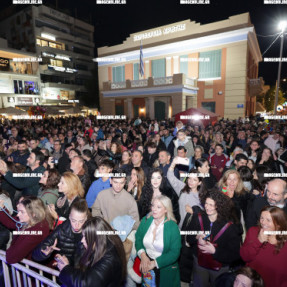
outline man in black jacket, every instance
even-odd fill
[[[254,200],[247,212],[246,224],[246,228],[248,229],[253,226],[257,226],[259,219],[260,221],[260,216],[262,208],[266,206],[276,206],[283,209],[287,215],[287,204],[286,200],[287,196],[287,188],[286,183],[284,180],[280,179],[273,179],[268,183],[266,196],[257,198]]]
[[[81,242],[82,238],[82,228],[84,224],[90,216],[90,213],[85,199],[80,199],[72,204],[69,219],[65,221],[61,224],[40,244],[34,249],[32,256],[34,260],[39,262],[48,260],[54,252],[54,251],[58,251],[59,254],[66,256],[72,266],[77,263],[77,259],[79,259],[81,254],[83,250],[83,246]]]
[[[62,157],[59,158],[58,165],[58,170],[60,174],[64,174],[63,173],[70,170],[70,162],[71,162],[69,158],[69,153],[72,148],[72,145],[68,143],[68,144],[65,145],[65,149],[63,153]]]
[[[124,165],[123,164],[122,168],[127,175],[128,176],[130,176],[132,171],[133,167],[141,167],[144,171],[145,176],[147,177],[149,174],[149,170],[150,170],[146,163],[143,160],[143,154],[141,151],[137,150],[136,149],[133,153],[131,158],[132,164]]]

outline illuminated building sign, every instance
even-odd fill
[[[55,54],[44,52],[42,52],[42,56],[46,57],[50,57],[54,58],[55,56]]]
[[[33,98],[31,97],[17,97],[18,105],[33,105]]]
[[[9,59],[0,57],[0,70],[3,71],[8,71],[10,68],[10,63]]]
[[[56,54],[44,52],[42,52],[42,56],[47,57],[58,59],[60,60],[71,61],[71,58],[69,56],[65,55]]]
[[[78,71],[75,69],[68,68],[55,66],[49,65],[48,65],[48,69],[50,69],[61,72],[74,73],[75,73]]]
[[[177,24],[179,25],[175,25],[164,28],[162,28],[150,31],[150,32],[143,33],[135,35],[133,39],[135,43],[135,41],[139,41],[145,39],[147,39],[169,34],[178,32],[183,31],[186,29],[186,24]]]
[[[71,61],[70,57],[69,57],[65,55],[56,55],[55,58],[56,59],[64,60],[69,61]]]
[[[49,40],[55,41],[56,39],[57,38],[53,35],[45,33],[41,33],[41,37]]]

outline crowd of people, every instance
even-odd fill
[[[89,286],[131,287],[144,286],[168,287],[249,286],[282,287],[287,286],[287,242],[287,186],[286,182],[287,166],[287,123],[277,120],[267,122],[260,118],[230,120],[222,119],[215,123],[204,125],[200,121],[174,122],[170,120],[160,121],[147,119],[98,121],[94,116],[36,120],[4,120],[0,128],[0,172],[1,178],[0,201],[0,249],[5,250],[7,263],[11,264],[19,262],[25,258],[59,270],[59,285],[80,287]],[[0,269],[0,286],[4,286],[3,273]]]

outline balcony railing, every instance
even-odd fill
[[[197,86],[197,80],[195,79],[188,78],[183,74],[174,74],[173,76],[157,78],[149,77],[148,79],[134,80],[127,80],[123,82],[112,82],[108,81],[103,83],[103,90],[105,91],[123,89],[149,88],[161,86],[178,85],[182,85],[191,87],[194,89],[198,89]]]
[[[155,86],[162,85],[166,85],[173,84],[173,77],[163,77],[161,78],[155,78],[154,77],[153,82]]]
[[[111,84],[111,89],[125,89],[126,87],[126,82],[116,82]]]

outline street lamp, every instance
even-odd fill
[[[281,31],[281,37],[280,54],[280,59],[278,69],[278,73],[276,89],[275,100],[274,113],[276,116],[277,112],[278,98],[280,82],[281,71],[282,59],[283,47],[284,37],[284,33],[287,26],[287,22],[285,21],[281,21],[278,26],[278,27]]]

